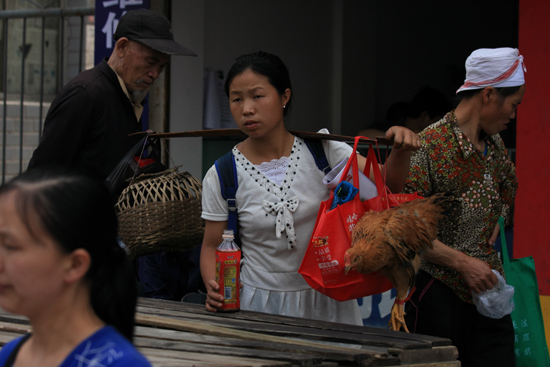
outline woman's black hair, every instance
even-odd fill
[[[280,95],[284,94],[287,88],[292,91],[292,87],[289,73],[287,67],[278,56],[261,51],[253,53],[239,56],[228,72],[224,87],[226,95],[229,96],[229,88],[231,83],[234,78],[249,69],[257,73],[266,77],[271,85],[277,90]],[[284,116],[286,117],[292,107],[293,93],[291,96],[284,110]]]
[[[36,168],[23,173],[0,188],[0,195],[13,192],[16,196],[17,210],[21,219],[28,227],[31,235],[36,236],[36,227],[29,226],[31,216],[40,220],[42,226],[59,245],[63,252],[70,253],[77,249],[82,248],[90,254],[91,262],[86,278],[90,286],[90,297],[93,310],[102,321],[113,326],[131,342],[133,338],[135,313],[137,301],[137,285],[131,263],[122,247],[118,244],[118,222],[111,195],[107,187],[101,182],[91,178],[55,169],[42,169]]]
[[[481,92],[483,88],[481,89],[475,89],[462,91],[457,94],[455,101],[456,106],[463,100],[468,99]],[[501,97],[507,97],[517,92],[522,86],[514,86],[512,87],[506,87],[494,88]]]

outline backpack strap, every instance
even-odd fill
[[[304,139],[304,140],[314,159],[318,168],[326,174],[332,169],[329,165],[321,140]]]
[[[233,229],[235,240],[240,247],[241,244],[238,229],[238,213],[236,201],[236,192],[238,188],[238,181],[235,160],[231,150],[214,162],[219,178],[222,197],[226,200],[228,208],[228,228]],[[317,140],[305,139],[305,142],[313,157],[318,168],[326,174],[331,170],[321,140]]]
[[[240,238],[238,230],[238,215],[236,201],[236,193],[238,186],[238,182],[235,161],[231,150],[214,162],[219,178],[222,197],[226,200],[228,209],[228,228],[233,230],[234,234],[234,239],[240,247]]]

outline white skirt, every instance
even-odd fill
[[[255,288],[244,283],[241,289],[240,306],[241,310],[247,310],[289,316],[333,322],[357,325],[363,325],[362,319],[357,301],[353,300],[341,302],[328,297],[317,291],[311,288],[303,290],[287,291],[278,291]]]

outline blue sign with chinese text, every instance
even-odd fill
[[[119,20],[122,15],[128,11],[143,8],[150,9],[149,0],[96,0],[95,9],[95,40],[94,65],[96,65],[111,54],[114,46],[113,33],[114,35]]]

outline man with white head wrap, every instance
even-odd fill
[[[491,269],[503,273],[502,263],[493,246],[499,230],[498,221],[500,216],[506,218],[513,203],[517,187],[515,168],[508,156],[499,134],[516,115],[516,109],[522,100],[525,89],[523,58],[515,48],[477,49],[466,60],[466,81],[457,91],[460,101],[456,109],[446,114],[443,118],[420,133],[422,148],[412,155],[409,175],[404,192],[415,192],[427,197],[441,192],[457,201],[451,212],[440,224],[438,238],[434,243],[434,249],[427,252],[416,282],[416,291],[406,306],[408,328],[413,332],[449,338],[458,349],[462,366],[515,366],[513,325],[509,315],[499,319],[491,319],[480,314],[472,302],[472,293],[480,293],[492,288],[499,281]]]
[[[518,49],[510,48],[498,48],[496,49],[478,49],[471,54],[466,61],[466,70],[467,70],[465,83],[457,90],[457,94],[462,91],[482,89],[490,86],[496,88],[510,87],[519,86],[525,84],[524,75],[525,67],[523,63],[523,56],[520,55]]]

